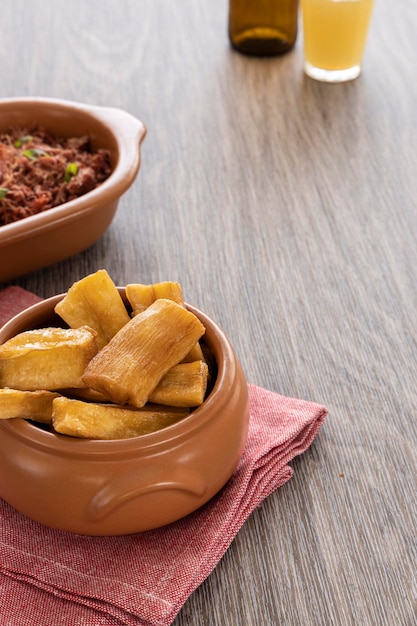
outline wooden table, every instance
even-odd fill
[[[0,96],[50,96],[125,108],[148,126],[140,175],[124,198],[110,230],[91,249],[73,258],[13,282],[46,297],[65,290],[73,281],[104,266],[117,283],[179,280],[187,299],[216,319],[229,335],[250,381],[285,395],[317,401],[329,407],[329,417],[312,448],[293,463],[294,478],[265,501],[246,523],[218,567],[185,604],[174,626],[230,626],[309,625],[410,626],[416,621],[416,478],[417,142],[417,10],[412,0],[377,0],[361,78],[348,84],[328,85],[309,80],[302,72],[302,33],[294,50],[281,58],[263,59],[244,57],[230,49],[227,37],[227,2],[223,0],[99,0],[80,1],[3,0],[1,13]]]

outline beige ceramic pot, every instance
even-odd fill
[[[106,441],[76,439],[47,431],[23,419],[0,420],[0,497],[29,517],[51,527],[80,534],[95,535],[114,535],[129,534],[152,529],[176,521],[202,506],[224,486],[235,470],[246,442],[249,418],[247,382],[230,342],[216,323],[199,310],[187,305],[206,327],[205,341],[215,357],[214,386],[203,404],[184,420],[155,433],[130,439]],[[38,303],[16,316],[0,330],[0,344],[19,332],[38,326],[63,325],[53,312],[54,306],[64,296],[60,295]]]
[[[94,150],[104,148],[110,150],[112,170],[111,176],[98,187],[77,199],[40,213],[0,227],[0,283],[52,264],[82,251],[94,243],[107,230],[115,215],[121,195],[131,186],[139,170],[141,158],[140,146],[147,132],[143,123],[128,113],[120,109],[87,105],[70,101],[40,98],[19,98],[15,99],[0,99],[0,133],[15,127],[24,128],[36,123],[57,136],[72,137],[89,136]]]

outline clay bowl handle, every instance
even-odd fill
[[[206,479],[198,472],[192,471],[184,465],[178,464],[170,470],[168,479],[166,469],[163,476],[155,476],[155,470],[150,477],[147,471],[139,476],[137,471],[121,474],[117,476],[100,488],[91,500],[87,509],[87,517],[90,522],[96,522],[104,519],[110,515],[120,506],[133,499],[139,498],[145,495],[160,491],[173,490],[185,492],[191,496],[201,500],[207,489]]]

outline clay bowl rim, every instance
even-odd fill
[[[146,456],[156,454],[176,447],[183,438],[189,438],[204,427],[207,421],[211,420],[214,415],[224,410],[237,373],[237,359],[230,341],[216,322],[203,312],[190,304],[185,303],[187,309],[196,314],[205,327],[208,345],[211,349],[216,362],[216,379],[211,390],[202,405],[176,423],[154,432],[130,438],[105,440],[82,439],[47,431],[23,418],[17,418],[0,420],[0,429],[27,443],[32,447],[46,449],[53,454],[71,457],[82,455],[84,459],[111,455],[115,458],[121,456],[127,457],[137,455],[140,449]],[[64,293],[53,296],[34,304],[16,315],[0,328],[0,345],[23,330],[37,327],[36,323],[24,324],[25,319],[37,314],[40,319],[52,318],[54,314],[54,306],[66,295]],[[10,330],[17,324],[22,330],[14,331]],[[124,288],[119,288],[119,292],[124,296]],[[50,325],[41,321],[39,326]]]
[[[22,120],[40,123],[36,111],[38,111],[41,119],[50,120],[51,127],[59,128],[59,124],[68,120],[68,127],[74,126],[74,132],[62,132],[63,137],[76,134],[76,126],[82,122],[86,124],[91,123],[94,128],[96,137],[105,139],[103,147],[111,141],[113,148],[109,148],[111,152],[112,171],[109,177],[98,187],[80,197],[42,212],[5,225],[0,226],[0,247],[9,246],[12,242],[36,235],[36,233],[54,229],[60,223],[74,219],[81,214],[94,212],[103,205],[107,205],[117,200],[131,185],[137,176],[141,162],[141,145],[147,133],[147,128],[140,120],[121,108],[90,104],[55,98],[22,97],[18,98],[0,98],[0,131],[4,131],[13,126],[25,124]],[[17,121],[11,123],[2,121],[6,117]],[[50,130],[45,120],[40,124]],[[59,130],[53,130],[54,134],[59,134]]]

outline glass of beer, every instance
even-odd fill
[[[342,82],[356,78],[360,73],[373,7],[374,0],[302,0],[303,29],[304,43],[304,69],[307,75],[315,79],[327,82]]]

